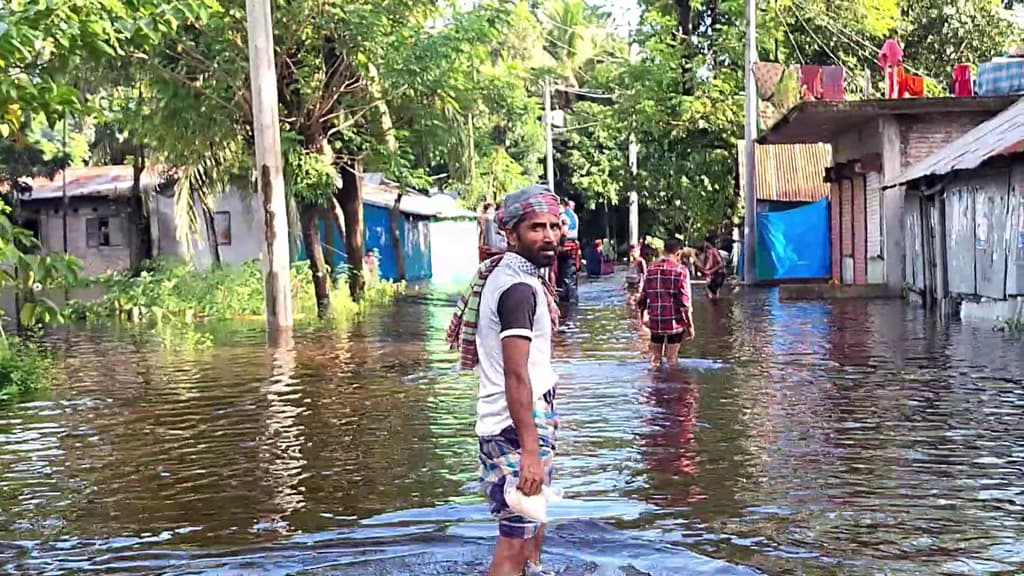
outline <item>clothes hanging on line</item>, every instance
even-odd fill
[[[953,72],[953,94],[957,97],[970,97],[974,95],[972,76],[972,72],[969,64],[961,64],[955,65]]]
[[[879,65],[883,67],[892,66],[894,67],[902,65],[904,52],[898,41],[894,39],[887,39],[879,51],[878,56]]]
[[[801,75],[800,79],[803,99],[813,98],[819,100],[822,96],[822,67],[815,65],[803,65],[800,67]]]
[[[822,94],[821,99],[829,101],[841,101],[845,100],[845,69],[840,66],[827,66],[822,69]]]
[[[899,98],[912,97],[924,97],[924,79],[922,76],[907,74],[901,66],[899,69]]]

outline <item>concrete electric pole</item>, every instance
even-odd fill
[[[745,284],[752,284],[756,283],[756,247],[757,241],[756,188],[756,175],[755,140],[757,133],[758,103],[754,75],[754,64],[757,60],[756,35],[756,0],[746,0],[747,23],[745,69],[745,126],[744,235],[743,246],[744,260],[743,267]]]
[[[286,206],[281,149],[277,86],[270,0],[246,0],[255,149],[258,189],[263,201],[265,232],[265,244],[262,261],[263,266],[267,324],[272,334],[289,330],[293,324],[292,302],[290,292],[290,260]]]
[[[545,79],[543,84],[544,94],[544,120],[546,136],[546,178],[550,193],[555,193],[554,180],[553,145],[553,125],[551,98],[552,98],[552,87],[549,80]]]
[[[636,188],[636,178],[638,170],[638,145],[634,134],[631,130],[629,137],[628,159],[630,172],[632,177],[629,195],[629,241],[631,245],[639,246],[639,209],[638,194]],[[631,42],[629,53],[629,59],[631,63],[637,62],[640,50],[638,44]]]

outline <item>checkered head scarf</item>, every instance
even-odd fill
[[[480,301],[484,285],[491,274],[503,260],[504,255],[498,255],[481,264],[467,291],[460,298],[447,332],[446,339],[453,349],[457,349],[461,351],[460,368],[471,371],[480,362],[476,344],[476,334],[479,318]],[[496,221],[501,229],[510,230],[526,216],[537,213],[547,213],[559,216],[561,209],[558,197],[548,191],[547,186],[535,185],[510,194],[504,200],[500,209],[496,215]],[[549,312],[551,316],[553,329],[558,326],[559,316],[553,285],[542,277]]]
[[[523,218],[531,214],[540,213],[548,213],[560,217],[561,209],[558,197],[549,191],[547,186],[541,185],[534,185],[505,196],[501,209],[496,213],[496,221],[500,228],[510,231]]]

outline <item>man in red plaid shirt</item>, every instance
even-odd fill
[[[641,323],[648,326],[651,332],[650,347],[653,366],[660,366],[663,357],[671,364],[677,363],[680,346],[684,339],[691,339],[695,336],[692,318],[690,281],[688,268],[680,263],[682,247],[679,239],[671,238],[665,242],[662,258],[649,267],[638,302]]]

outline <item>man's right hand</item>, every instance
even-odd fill
[[[538,452],[533,450],[524,450],[520,462],[520,472],[517,487],[525,496],[532,496],[540,493],[544,482],[544,472]]]

